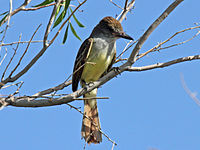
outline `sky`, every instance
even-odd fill
[[[181,76],[183,76],[188,88],[199,97],[199,92],[200,60],[181,63],[164,68],[140,72],[125,72],[100,87],[98,91],[98,96],[110,98],[107,100],[98,100],[98,107],[102,131],[118,144],[113,148],[116,150],[200,150],[200,108],[189,95],[185,91],[181,82]],[[78,112],[64,105],[39,108],[27,108],[7,107],[0,111],[1,125],[0,144],[2,150],[53,150],[57,149],[62,150],[79,150],[84,148],[84,142],[80,134],[82,119],[82,115]],[[62,44],[64,29],[55,42],[45,53],[33,67],[21,78],[17,82],[23,81],[24,83],[20,91],[19,95],[31,95],[47,88],[56,86],[64,81],[72,72],[74,61],[81,42],[89,36],[94,26],[105,16],[116,16],[122,11],[107,0],[97,1],[88,0],[80,9],[84,12],[77,12],[76,16],[86,27],[80,29],[72,19],[71,21],[82,41],[75,38],[70,31],[68,37],[66,44]],[[194,0],[185,0],[159,25],[142,47],[141,52],[147,51],[158,43],[167,39],[178,31],[194,26],[200,22],[200,1]],[[137,40],[153,22],[174,0],[167,0],[163,1],[157,0],[136,0],[135,7],[122,23],[125,32]],[[20,33],[22,36],[22,41],[28,41],[39,24],[43,24],[33,40],[41,40],[44,35],[45,29],[53,7],[50,7],[31,12],[21,12],[11,18],[10,27],[5,38],[4,43],[18,41]],[[157,52],[152,53],[139,60],[134,66],[144,66],[168,61],[182,57],[200,54],[199,36],[184,44]],[[38,53],[42,46],[42,43],[36,43],[31,45],[22,63],[17,71],[21,69]],[[87,145],[86,150],[111,150],[112,144],[107,138],[103,136],[103,143],[96,145]],[[166,46],[189,39],[199,30],[192,30],[179,35],[164,46]],[[9,10],[9,1],[1,0],[0,5],[0,14]],[[121,52],[126,44],[127,40],[121,39],[117,41],[117,54]],[[0,94],[9,94],[16,90],[16,87],[11,87],[0,91]],[[26,45],[20,45],[17,55],[19,58],[25,49]],[[13,1],[13,10],[23,3],[23,0]],[[73,101],[72,105],[83,108],[83,101]],[[68,94],[72,92],[70,85],[60,93]],[[42,0],[37,0],[29,4],[28,8],[42,2]],[[10,53],[17,45],[6,47]],[[54,35],[58,28],[54,28],[50,34],[50,38]],[[131,52],[131,48],[123,57],[128,57]],[[122,3],[112,0],[123,7]],[[72,1],[72,4],[77,5],[77,1]],[[123,63],[119,63],[114,66],[120,66]],[[0,67],[0,73],[2,73],[3,67]],[[4,67],[8,60],[5,60]],[[5,51],[5,47],[1,50]]]

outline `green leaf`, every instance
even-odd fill
[[[76,22],[77,23],[79,27],[85,27],[82,23],[81,24],[73,13],[73,17]],[[71,8],[70,7],[71,14],[73,12]]]
[[[8,14],[6,14],[0,21],[0,27],[2,23],[6,18]]]
[[[63,10],[62,12],[57,19],[54,24],[53,28],[55,28],[64,18],[66,14],[66,10]]]
[[[70,2],[70,0],[66,0],[65,5],[65,10],[67,10],[69,6]]]
[[[66,0],[66,2],[65,0],[63,4],[65,5],[64,8],[64,9],[60,15],[54,23],[53,29],[54,28],[59,24],[60,24],[62,20],[63,20],[66,15],[66,13],[70,3],[70,0]],[[58,12],[58,9],[57,10]],[[60,11],[60,10],[59,9],[59,11]]]
[[[55,20],[57,16],[61,9],[62,5],[59,5],[56,11],[55,16]]]
[[[77,34],[71,23],[69,23],[70,25],[71,30],[75,37],[81,41],[81,39]]]
[[[69,22],[66,28],[63,40],[62,44],[63,43],[64,44],[66,42],[68,34],[69,24]]]
[[[53,0],[45,0],[45,1],[37,5],[36,5],[32,7],[37,7],[46,5],[51,3],[55,1]]]
[[[0,16],[4,15],[8,13],[8,11],[5,12],[0,14]]]

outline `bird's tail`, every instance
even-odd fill
[[[98,114],[97,103],[96,99],[91,99],[89,100],[84,100],[84,114],[85,116],[83,117],[81,133],[82,136],[88,144],[93,143],[95,143],[96,144],[101,142],[102,140],[102,135],[100,131],[99,132],[100,127],[100,123]],[[97,89],[95,89],[89,93],[85,94],[84,97],[85,98],[96,97],[97,91]]]

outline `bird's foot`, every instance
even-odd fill
[[[84,85],[85,83],[84,89],[87,90],[88,90],[88,88],[93,86],[94,84],[95,83],[91,81],[91,82],[86,83],[85,81]]]
[[[113,67],[112,70],[114,70],[115,73],[121,75],[121,73],[119,67]]]

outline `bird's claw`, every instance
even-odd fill
[[[111,69],[115,71],[115,73],[116,73],[120,75],[121,75],[121,73],[119,67],[114,67]]]

